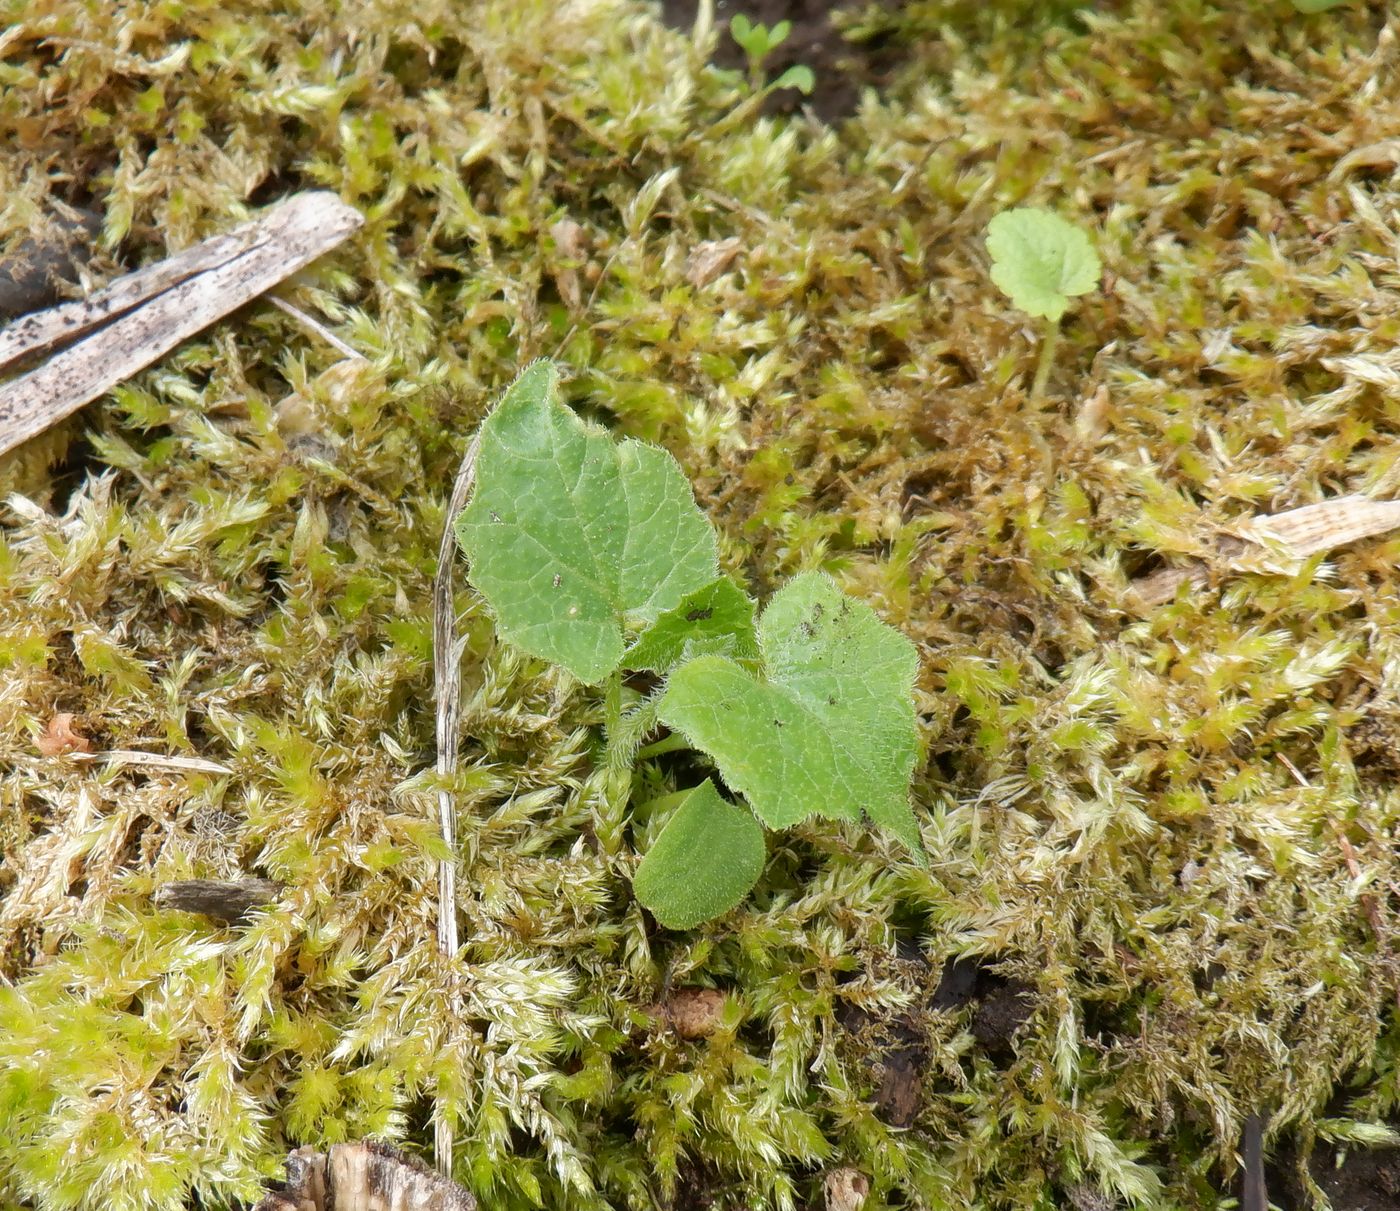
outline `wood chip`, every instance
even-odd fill
[[[200,914],[228,924],[242,920],[255,908],[271,903],[284,885],[278,882],[257,877],[236,881],[224,881],[199,879],[175,881],[163,885],[156,890],[152,899],[157,907]]]
[[[1113,1196],[1105,1193],[1089,1182],[1078,1182],[1068,1185],[1065,1191],[1071,1207],[1078,1211],[1118,1211],[1119,1204]]]
[[[1088,444],[1096,443],[1107,431],[1111,399],[1106,385],[1100,383],[1093,392],[1083,399],[1075,419],[1075,435],[1078,440]]]
[[[576,311],[582,306],[582,291],[577,270],[583,265],[587,254],[587,237],[584,227],[565,217],[551,226],[550,234],[558,251],[565,260],[564,265],[554,271],[555,282],[561,298],[570,311]]]
[[[854,1168],[842,1167],[829,1172],[824,1180],[826,1211],[860,1211],[869,1192],[869,1181],[866,1176]]]
[[[1352,495],[1251,519],[1235,527],[1235,533],[1219,536],[1214,561],[1194,560],[1181,566],[1163,569],[1134,581],[1131,590],[1133,603],[1144,608],[1154,607],[1172,599],[1183,584],[1204,588],[1215,569],[1237,572],[1292,572],[1290,566],[1311,556],[1400,527],[1400,501],[1374,501],[1358,495]]]
[[[341,242],[364,222],[361,215],[330,192],[319,191],[296,195],[272,208],[260,218],[122,278],[90,298],[26,316],[0,332],[0,367],[82,337],[35,369],[0,387],[0,455],[38,434],[168,353],[171,349],[275,285]]]
[[[286,1180],[281,1191],[268,1195],[257,1204],[253,1211],[320,1211],[331,1206],[327,1194],[326,1156],[306,1145],[289,1153],[286,1166]]]
[[[1147,610],[1171,601],[1183,584],[1188,584],[1195,590],[1204,588],[1211,580],[1211,565],[1203,560],[1193,558],[1178,566],[1167,567],[1134,580],[1128,589],[1129,604],[1137,610]],[[1238,539],[1222,538],[1220,544],[1220,559],[1228,565],[1229,552],[1240,553],[1247,549],[1247,544]]]
[[[37,742],[38,751],[45,757],[54,757],[73,754],[89,754],[92,750],[92,742],[75,727],[75,714],[68,712],[60,712],[53,715],[44,732]]]
[[[1240,536],[1278,552],[1286,558],[1300,559],[1400,527],[1400,501],[1375,501],[1359,496],[1351,495],[1258,518],[1238,528]]]
[[[418,1161],[376,1141],[332,1145],[327,1156],[307,1148],[298,1149],[288,1157],[287,1180],[282,1191],[270,1194],[257,1203],[253,1211],[477,1211],[477,1202],[469,1190],[433,1172]]]
[[[703,288],[726,271],[742,250],[742,242],[737,236],[718,241],[707,241],[696,246],[689,255],[686,270],[686,278],[697,289]]]

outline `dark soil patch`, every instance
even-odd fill
[[[1338,1151],[1320,1141],[1309,1161],[1311,1178],[1327,1197],[1334,1211],[1393,1211],[1400,1206],[1400,1148],[1353,1148],[1341,1153],[1340,1164],[1336,1163]],[[1285,1154],[1267,1167],[1269,1196],[1276,1205],[1290,1211],[1311,1211],[1317,1204],[1304,1189],[1297,1177],[1296,1162],[1292,1154]]]
[[[56,217],[54,228],[41,238],[24,238],[9,255],[0,251],[0,322],[50,306],[60,301],[64,285],[72,286],[77,280],[79,267],[90,258],[92,242],[100,231],[102,216],[94,209],[68,211],[68,217]]]
[[[1006,979],[973,959],[947,961],[937,981],[920,981],[933,990],[922,1006],[881,1021],[861,1008],[845,1006],[837,1014],[847,1033],[871,1046],[868,1054],[878,1057],[870,1068],[875,1087],[872,1099],[881,1118],[892,1126],[905,1127],[912,1125],[923,1103],[925,1075],[930,1060],[925,1020],[929,1013],[971,1010],[969,1027],[981,1050],[1000,1061],[1014,1056],[1014,1039],[1033,1010],[1031,987],[1019,981]],[[923,956],[901,953],[901,962],[907,966],[928,968]]]
[[[857,43],[846,40],[831,21],[832,12],[842,7],[827,0],[715,0],[715,22],[721,32],[713,61],[719,67],[742,71],[748,69],[745,54],[728,32],[729,19],[740,13],[771,28],[785,19],[793,24],[789,36],[763,64],[768,80],[778,78],[788,68],[800,64],[812,68],[816,82],[813,94],[807,98],[795,89],[781,89],[766,101],[766,113],[795,112],[805,104],[824,121],[834,121],[854,113],[863,88],[885,86],[905,51],[890,39],[877,36]],[[696,0],[662,0],[662,18],[675,29],[690,30],[698,7]],[[902,7],[900,0],[882,0],[883,6],[892,9]]]
[[[1340,1167],[1334,1168],[1315,1163],[1314,1176],[1330,1200],[1334,1211],[1391,1211],[1400,1205],[1400,1149],[1391,1148],[1349,1152]]]

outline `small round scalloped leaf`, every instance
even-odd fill
[[[993,259],[991,275],[995,283],[1022,311],[1057,322],[1064,314],[1071,296],[1082,295],[1097,288],[1102,270],[1099,258],[1086,233],[1050,211],[1038,208],[1018,208],[996,215],[988,226],[987,247]]]
[[[814,814],[855,821],[863,812],[922,858],[919,830],[909,803],[909,787],[918,747],[913,690],[918,663],[915,647],[904,635],[881,621],[869,606],[845,595],[832,579],[820,573],[806,573],[795,578],[771,599],[758,624],[762,671],[758,676],[725,655],[701,655],[672,671],[659,708],[659,718],[714,760],[727,784],[744,795],[760,819],[773,828],[788,827]]]
[[[634,895],[668,929],[685,930],[727,912],[741,902],[761,875],[766,855],[763,830],[748,810],[725,801],[708,778],[691,792],[675,810],[640,863],[633,877]]]
[[[584,683],[596,684],[617,668],[624,652],[624,624],[649,623],[718,576],[716,539],[678,464],[666,451],[629,439],[617,444],[601,426],[585,422],[559,400],[556,367],[538,360],[521,373],[482,425],[473,497],[454,523],[457,540],[470,561],[468,578],[490,605],[502,637],[522,650],[562,666]]]

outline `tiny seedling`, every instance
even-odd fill
[[[765,94],[786,87],[795,88],[809,96],[815,86],[815,78],[810,68],[804,65],[794,65],[765,87],[763,83],[762,63],[791,34],[791,21],[781,20],[770,29],[764,24],[751,22],[745,14],[737,14],[731,18],[729,28],[734,41],[745,53],[748,63],[748,78],[753,91]]]
[[[646,807],[670,814],[634,874],[634,893],[665,927],[688,928],[737,906],[761,875],[765,853],[762,826],[785,828],[814,815],[858,822],[864,814],[922,858],[920,835],[908,798],[917,745],[913,690],[918,658],[911,642],[821,573],[799,574],[776,594],[755,621],[756,605],[718,566],[716,536],[673,457],[632,439],[616,442],[602,427],[584,421],[560,401],[556,366],[540,360],[523,371],[481,426],[473,499],[454,521],[455,534],[469,561],[469,580],[493,610],[500,636],[529,654],[552,662],[605,693],[606,762],[626,796],[634,764],[687,744],[705,755],[738,802],[728,800],[710,779]],[[655,673],[661,682],[651,695],[625,707],[623,672]],[[672,734],[642,749],[643,739],[665,726]]]
[[[1046,386],[1059,336],[1059,322],[1069,305],[1070,298],[1096,289],[1102,272],[1099,258],[1086,233],[1055,214],[1040,208],[1018,208],[996,215],[988,227],[987,246],[993,262],[991,272],[994,283],[1023,311],[1045,319],[1042,346],[1030,394],[1031,402],[1039,402]]]
[[[754,23],[743,13],[732,16],[729,25],[731,36],[745,53],[752,69],[759,68],[766,57],[787,39],[792,29],[790,20],[781,20],[771,28],[761,23]]]

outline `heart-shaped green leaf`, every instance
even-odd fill
[[[988,227],[987,248],[993,259],[991,274],[994,282],[1022,311],[1057,322],[1068,307],[1069,297],[1086,293],[1098,286],[1101,270],[1100,261],[1086,233],[1044,208],[1020,208],[997,214]]]
[[[713,528],[697,506],[680,467],[667,452],[630,439],[616,444],[601,426],[584,422],[560,401],[554,364],[540,360],[523,371],[482,426],[473,498],[454,523],[457,539],[470,561],[469,580],[493,608],[501,635],[523,650],[563,666],[585,683],[597,683],[618,667],[624,651],[624,628],[648,624],[718,575]]]
[[[749,811],[725,801],[708,779],[687,796],[663,828],[634,873],[633,892],[665,928],[686,929],[724,913],[739,903],[759,879],[765,859],[764,833]]]
[[[672,673],[659,707],[660,719],[714,759],[727,784],[745,795],[757,815],[772,828],[785,827],[814,814],[856,821],[862,812],[922,855],[919,831],[907,798],[918,745],[913,697],[918,655],[908,639],[881,621],[869,606],[846,596],[829,577],[811,572],[795,578],[770,601],[758,624],[763,673],[756,676],[728,657],[707,654],[688,661]]]

